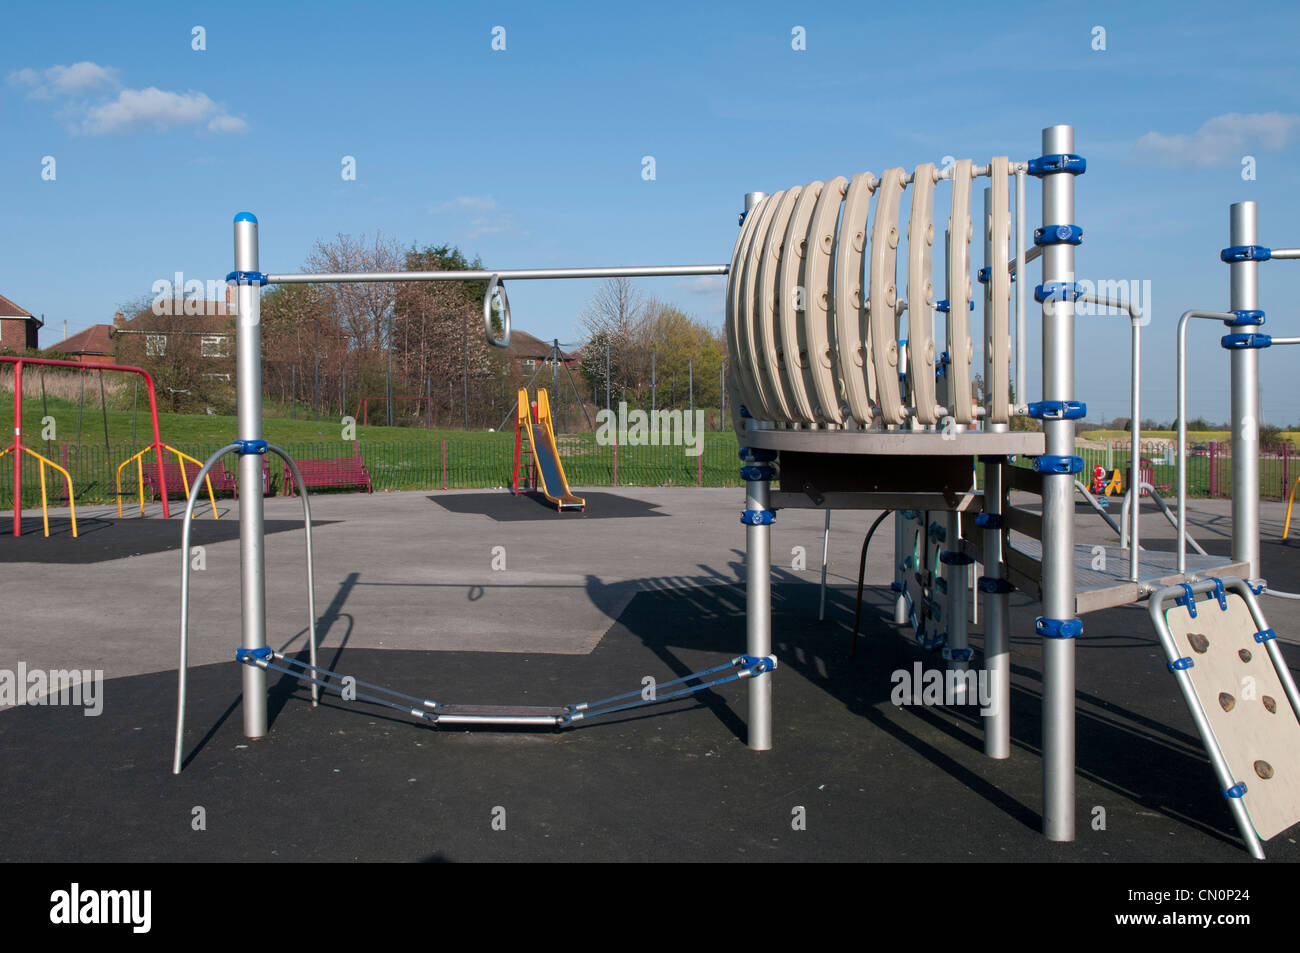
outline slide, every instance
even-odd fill
[[[526,432],[536,468],[538,487],[548,501],[556,505],[558,511],[569,509],[585,510],[585,500],[572,494],[566,478],[555,441],[547,391],[538,387],[537,396],[537,420],[534,424],[526,389],[519,389],[518,394],[517,427]]]

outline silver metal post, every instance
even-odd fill
[[[828,555],[829,537],[831,518],[831,511],[829,507],[825,512],[825,518],[820,586],[819,613],[818,617],[819,621],[824,620],[824,616],[826,597]]]
[[[1075,839],[1075,644],[1072,638],[1043,637],[1043,833],[1055,842]],[[1042,605],[1045,618],[1064,621],[1075,617],[1073,475],[1066,473],[1043,473],[1043,502]],[[1044,301],[1042,321],[1043,399],[1053,401],[1074,400],[1074,302],[1066,296],[1062,301]],[[1044,225],[1074,224],[1074,176],[1064,171],[1042,176],[1042,213]],[[1045,246],[1042,256],[1042,283],[1074,281],[1074,246],[1067,243]],[[1044,420],[1046,454],[1074,457],[1074,425],[1072,420]],[[1073,127],[1059,124],[1042,130],[1042,154],[1073,154]]]
[[[906,579],[903,568],[906,531],[906,521],[901,510],[895,510],[893,516],[895,532],[894,537],[894,560],[893,573],[896,591],[895,595],[893,620],[896,625],[906,624],[909,620],[905,593]]]
[[[1177,327],[1177,409],[1176,413],[1177,439],[1177,571],[1181,574],[1186,571],[1186,403],[1186,332],[1189,321],[1193,318],[1227,321],[1235,320],[1235,315],[1218,312],[1190,310],[1181,315]]]
[[[746,525],[746,596],[747,654],[753,658],[771,655],[770,526],[751,524]],[[772,748],[772,727],[771,678],[768,672],[748,680],[748,746],[753,750],[764,751]],[[770,482],[766,480],[746,482],[746,510],[755,512],[768,510]]]
[[[1249,578],[1256,579],[1260,576],[1259,551],[1259,396],[1258,349],[1241,347],[1230,352],[1232,452],[1232,556],[1234,561],[1249,563]],[[1230,311],[1258,309],[1258,261],[1230,262]],[[1258,244],[1257,202],[1246,201],[1232,204],[1230,208],[1230,246]],[[1248,333],[1256,330],[1255,325],[1235,324],[1230,327],[1231,333]]]
[[[969,597],[968,592],[970,563],[949,562],[944,565],[944,573],[947,585],[947,649],[963,653],[969,646]],[[946,545],[949,553],[961,553],[960,514],[954,510],[945,513]],[[954,681],[954,703],[960,705],[970,703],[965,676],[959,675]],[[949,657],[946,668],[950,671],[964,673],[970,668],[967,661]]]
[[[439,271],[320,273],[318,274],[267,274],[267,284],[398,282],[489,281],[495,276],[501,282],[509,280],[639,277],[697,277],[727,275],[729,264],[713,265],[628,266],[485,270]]]
[[[266,648],[264,521],[261,454],[241,454],[238,462],[240,539],[242,647],[250,649]],[[260,292],[259,285],[245,281],[238,284],[237,351],[237,436],[240,441],[262,440]],[[256,740],[267,733],[267,679],[265,670],[252,666],[243,666],[243,726],[246,737]],[[234,270],[238,272],[257,272],[259,267],[257,220],[250,212],[237,214],[234,223]]]
[[[984,718],[984,751],[989,758],[1004,759],[1010,757],[1010,637],[1009,592],[988,593],[985,616],[984,666],[987,676],[989,695],[989,712]],[[985,459],[985,513],[1000,515],[1003,511],[1004,494],[1003,463],[990,459]],[[984,534],[986,576],[998,580],[1005,580],[1002,545],[1002,530],[998,527],[988,527]]]

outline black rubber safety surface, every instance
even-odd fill
[[[243,860],[548,861],[647,860],[1188,862],[1248,860],[1143,608],[1130,607],[1089,615],[1078,648],[1078,837],[1072,844],[1049,843],[1040,832],[1040,640],[1031,633],[1035,605],[1013,603],[1013,755],[1003,762],[984,759],[975,710],[892,704],[896,674],[943,666],[884,621],[888,594],[873,591],[857,656],[847,657],[852,591],[831,590],[826,622],[816,622],[817,586],[777,571],[773,594],[776,655],[774,748],[763,754],[746,749],[744,682],[565,731],[431,729],[390,711],[328,699],[313,711],[305,688],[272,672],[271,733],[256,743],[243,739],[239,711],[240,668],[233,662],[193,670],[185,773],[170,775],[176,675],[169,672],[108,681],[98,718],[69,707],[18,707],[1,713],[0,860]],[[666,679],[725,661],[745,644],[741,587],[675,588],[666,584],[636,596],[593,653],[583,656],[324,649],[322,664],[358,678],[452,704],[562,705],[637,688],[645,675]],[[1296,587],[1300,562],[1285,546],[1264,545],[1273,585]],[[1300,861],[1295,828],[1265,845],[1271,861]],[[1284,632],[1288,605],[1265,598],[1272,622]],[[1283,646],[1294,668],[1300,652]]]
[[[529,492],[517,496],[508,490],[501,490],[477,493],[454,493],[429,495],[430,500],[447,511],[458,514],[479,514],[498,522],[532,521],[561,518],[568,520],[644,517],[660,517],[669,515],[659,511],[657,504],[627,496],[577,488],[572,491],[586,500],[585,512],[568,508],[557,514],[556,506],[539,493]]]
[[[5,532],[0,535],[0,563],[13,562],[76,564],[100,562],[132,556],[177,550],[181,544],[182,520],[178,514],[171,519],[130,517],[118,518],[78,518],[78,536],[73,538],[68,519],[51,519],[50,537],[44,537],[41,517],[23,517],[21,537],[11,536],[11,523],[5,522]],[[198,519],[193,521],[191,536],[192,545],[205,545],[237,539],[239,535],[238,515],[233,513],[218,520]],[[303,529],[302,520],[265,520],[267,534]],[[335,521],[313,520],[313,526],[323,526]]]

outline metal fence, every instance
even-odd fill
[[[352,457],[358,453],[369,471],[375,491],[505,487],[512,483],[513,433],[473,433],[401,441],[292,443],[283,448],[297,460]],[[591,433],[556,436],[567,477],[573,487],[643,486],[740,486],[737,442],[733,433],[704,433],[702,453],[690,456],[683,446],[603,444]],[[114,474],[118,465],[136,451],[130,448],[38,444],[32,447],[70,471],[78,503],[99,504],[115,502]],[[1230,444],[1212,443],[1188,454],[1188,496],[1228,498],[1232,491]],[[1260,498],[1285,499],[1300,474],[1300,453],[1286,444],[1264,448],[1260,462]],[[1107,483],[1118,468],[1122,487],[1128,487],[1129,450],[1118,447],[1078,449],[1086,467],[1080,479],[1091,486],[1094,467],[1103,466]],[[1177,479],[1173,455],[1152,449],[1144,454],[1143,477],[1163,495],[1173,495]],[[23,507],[40,506],[39,463],[27,456],[23,462]],[[0,462],[0,506],[12,506],[12,462],[7,457]],[[67,503],[61,475],[46,469],[47,493],[52,505]],[[181,446],[185,453],[204,461],[221,444]],[[128,502],[136,497],[135,467],[123,471],[123,492]],[[271,491],[276,494],[285,491],[281,465],[271,462]],[[982,486],[982,465],[976,472]],[[225,462],[233,469],[233,457]]]

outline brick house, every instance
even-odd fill
[[[4,296],[0,294],[0,349],[7,349],[15,351],[34,350],[38,349],[38,332],[43,325],[43,321],[20,307]]]
[[[117,360],[146,367],[169,362],[193,362],[195,371],[203,377],[223,381],[232,381],[235,368],[235,328],[236,303],[228,286],[226,301],[176,299],[144,310],[129,318],[120,312],[115,313],[111,333]]]
[[[512,328],[510,344],[506,350],[511,372],[531,378],[540,365],[551,363],[553,342],[544,341],[522,330]],[[560,356],[562,364],[575,371],[580,362],[577,356],[560,351]]]
[[[115,360],[114,345],[111,339],[112,326],[105,324],[95,324],[45,349],[46,353],[55,353],[68,356],[72,360],[83,363],[110,363]]]

